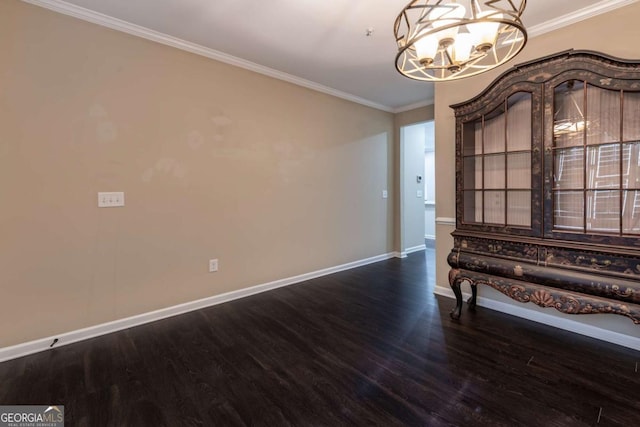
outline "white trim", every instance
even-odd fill
[[[422,251],[426,249],[426,245],[424,244],[416,246],[410,248],[406,248],[404,252],[406,255],[416,252]]]
[[[435,220],[436,224],[438,225],[442,225],[455,226],[456,224],[456,220],[455,218],[443,217],[437,217]]]
[[[425,100],[393,109],[392,113],[400,113],[420,108],[432,105],[434,105],[434,101],[433,97],[432,97]]]
[[[406,258],[407,256],[407,252],[404,251],[400,252],[397,251],[393,253],[393,254],[395,258]]]
[[[282,287],[302,282],[346,270],[393,258],[396,253],[388,253],[380,255],[279,280],[210,297],[173,306],[113,321],[28,342],[8,347],[0,348],[0,362],[2,362],[49,349],[52,343],[57,340],[55,347],[62,346],[95,337],[170,317],[230,301]]]
[[[558,17],[527,29],[529,37],[532,38],[587,19],[616,9],[636,2],[639,0],[604,0],[592,5],[582,8],[563,16]]]
[[[238,67],[313,90],[383,111],[393,113],[395,109],[339,90],[338,90],[280,71],[267,67],[200,45],[131,23],[60,0],[22,0],[22,1],[82,20],[139,37]]]
[[[640,350],[640,338],[631,336],[589,325],[576,321],[543,313],[514,305],[478,296],[477,301],[478,306],[484,307],[540,323],[608,342],[630,348],[636,350]],[[450,288],[436,286],[434,290],[434,294],[455,299],[455,296]],[[471,295],[463,292],[463,300],[466,301]]]
[[[283,72],[267,67],[212,49],[125,21],[60,0],[22,0],[22,1],[79,19],[166,45],[255,72],[313,90],[373,108],[396,114],[434,104],[433,98],[400,107],[393,108],[341,91]],[[527,29],[530,38],[540,35],[615,9],[634,3],[639,0],[604,0],[600,2]]]
[[[433,235],[429,235],[425,234],[424,238],[430,240],[435,240],[436,238],[437,237]]]

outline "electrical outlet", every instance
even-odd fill
[[[209,260],[209,272],[217,272],[218,270],[218,259],[213,259]]]
[[[124,192],[98,192],[98,207],[121,207],[125,205]]]
[[[388,192],[387,190],[383,190],[382,193],[382,198],[384,199],[388,198]]]

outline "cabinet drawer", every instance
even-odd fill
[[[636,257],[618,255],[611,253],[587,251],[558,248],[541,248],[540,254],[542,264],[550,266],[560,266],[569,267],[582,270],[597,271],[601,273],[640,279],[640,259]]]
[[[526,261],[537,263],[539,259],[539,246],[520,242],[469,237],[465,236],[455,237],[455,247],[466,252],[471,252],[479,254],[490,255],[507,259]]]

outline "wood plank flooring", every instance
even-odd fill
[[[0,364],[0,404],[64,404],[67,426],[521,426],[640,426],[640,373],[636,369],[640,353],[482,308],[473,313],[465,310],[460,321],[450,321],[448,314],[455,301],[433,296],[428,278],[434,279],[432,268],[421,251],[404,259],[393,259],[280,289]]]

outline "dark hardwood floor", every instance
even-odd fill
[[[474,313],[465,311],[460,321],[450,321],[448,314],[455,301],[434,296],[427,277],[434,278],[422,251],[402,260],[393,259],[175,317],[0,364],[0,404],[64,404],[67,426],[243,426],[356,426],[636,426],[640,424],[640,352],[606,343],[481,308]]]

